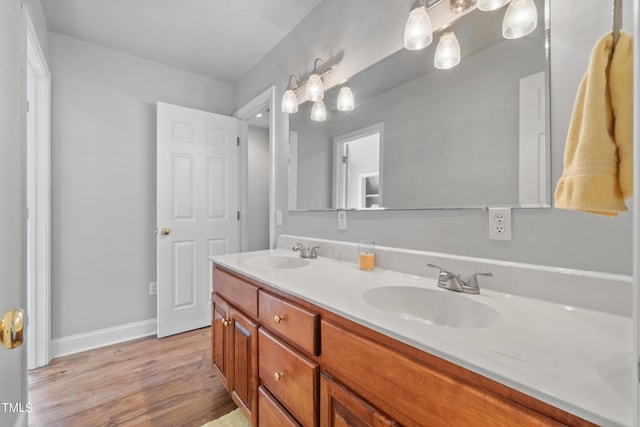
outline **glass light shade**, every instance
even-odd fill
[[[509,5],[503,20],[503,36],[507,39],[514,39],[523,37],[532,32],[537,27],[537,9],[533,1],[534,0],[513,0]]]
[[[325,121],[326,119],[326,109],[325,105],[323,101],[316,101],[313,106],[311,112],[310,119],[316,121]]]
[[[339,92],[337,103],[337,109],[340,111],[350,111],[354,109],[354,98],[353,94],[351,90],[348,86],[343,86]]]
[[[426,9],[422,6],[418,6],[411,11],[405,27],[404,36],[404,45],[407,50],[419,50],[425,48],[431,44],[432,40],[432,24]]]
[[[305,92],[305,99],[311,101],[319,101],[323,99],[324,92],[324,88],[322,80],[318,74],[312,74],[309,78],[307,84]]]
[[[478,0],[477,5],[478,9],[482,11],[491,11],[496,10],[502,7],[511,1],[509,0]]]
[[[281,104],[281,108],[283,113],[296,113],[298,110],[298,102],[297,97],[295,93],[292,89],[287,89],[284,94],[282,100]]]
[[[435,52],[434,61],[434,66],[439,69],[449,69],[459,64],[461,56],[460,47],[458,40],[453,32],[446,32],[441,36]]]

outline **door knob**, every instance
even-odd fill
[[[0,338],[2,341],[2,345],[4,348],[11,349],[19,347],[24,342],[24,311],[19,308],[14,308],[5,313],[0,321]]]
[[[171,231],[170,230],[168,227],[163,227],[161,231],[162,235],[169,235]]]

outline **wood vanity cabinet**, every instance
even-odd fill
[[[333,378],[330,374],[325,371],[321,377],[321,426],[326,427],[369,426],[377,427],[398,426],[400,425],[363,400],[356,394]]]
[[[282,406],[303,426],[314,427],[318,426],[319,403],[318,395],[319,389],[319,365],[313,358],[319,354],[319,325],[320,317],[317,311],[307,309],[280,296],[260,289],[258,296],[258,316],[261,326],[259,333],[259,370],[261,383]]]
[[[212,368],[219,378],[221,382],[228,391],[230,390],[229,381],[230,383],[230,368],[231,358],[229,354],[229,340],[230,330],[228,327],[230,323],[229,316],[229,307],[228,303],[218,296],[214,294],[212,298]]]
[[[258,402],[258,355],[257,286],[214,268],[214,281],[215,291],[212,296],[212,367],[238,407],[242,410],[252,425],[257,426]]]
[[[257,399],[258,345],[258,324],[231,306],[230,313],[230,317],[233,323],[231,342],[232,342],[230,354],[233,354],[233,384],[231,388],[232,398],[245,414],[251,414],[250,419],[255,418],[257,414],[256,410],[257,406]]]
[[[269,427],[298,426],[309,427],[456,426],[493,427],[556,426],[595,426],[589,422],[492,380],[344,318],[301,299],[215,265],[213,305],[212,364],[215,371],[254,426]]]

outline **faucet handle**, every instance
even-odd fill
[[[291,249],[294,251],[303,251],[304,249],[304,245],[300,243],[298,243]]]
[[[438,279],[438,284],[437,282],[438,287],[446,287],[448,282],[450,278],[454,276],[454,274],[448,271],[444,268],[440,266],[432,264],[427,264],[428,267],[441,269],[440,270],[440,271]]]
[[[310,257],[315,258],[317,257],[317,249],[321,248],[319,247],[321,246],[312,246],[308,251]]]
[[[427,266],[432,268],[436,268],[440,269],[440,273],[443,274],[443,273],[446,274],[447,272],[448,271],[444,268],[440,266],[428,263]]]
[[[479,289],[478,281],[477,280],[477,276],[480,276],[493,277],[493,274],[490,272],[486,273],[475,273],[470,275],[468,280],[467,281],[466,286],[468,287],[475,288]]]

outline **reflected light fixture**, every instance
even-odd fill
[[[419,50],[425,48],[431,44],[432,40],[432,24],[426,8],[422,3],[418,2],[416,6],[410,13],[404,31],[404,47],[409,50]]]
[[[449,69],[454,67],[460,63],[461,55],[459,42],[453,32],[444,32],[441,36],[435,52],[434,61],[434,66],[438,69]]]
[[[296,75],[291,75],[289,79],[289,85],[285,91],[282,100],[281,104],[281,108],[283,113],[296,113],[298,110],[298,101],[295,92],[299,84],[298,79]],[[291,87],[291,78],[294,77],[296,81],[296,88]]]
[[[476,0],[450,0],[450,11],[456,14],[461,14],[467,11],[476,4]]]
[[[537,9],[533,0],[512,0],[508,7],[503,20],[503,36],[507,39],[514,39],[526,36],[536,28],[537,24]]]
[[[491,11],[496,10],[502,7],[511,1],[509,0],[478,0],[477,5],[478,9],[482,11]]]
[[[311,101],[319,101],[323,99],[324,93],[324,88],[320,73],[317,68],[317,62],[320,61],[324,62],[318,57],[314,62],[314,70],[313,74],[309,78],[306,86],[305,95],[305,99]]]
[[[351,90],[348,86],[342,86],[339,92],[337,103],[337,109],[340,111],[350,111],[354,109],[354,98],[353,94]]]
[[[315,102],[312,108],[310,116],[311,120],[316,121],[325,121],[326,119],[326,108],[324,102],[321,100]]]

